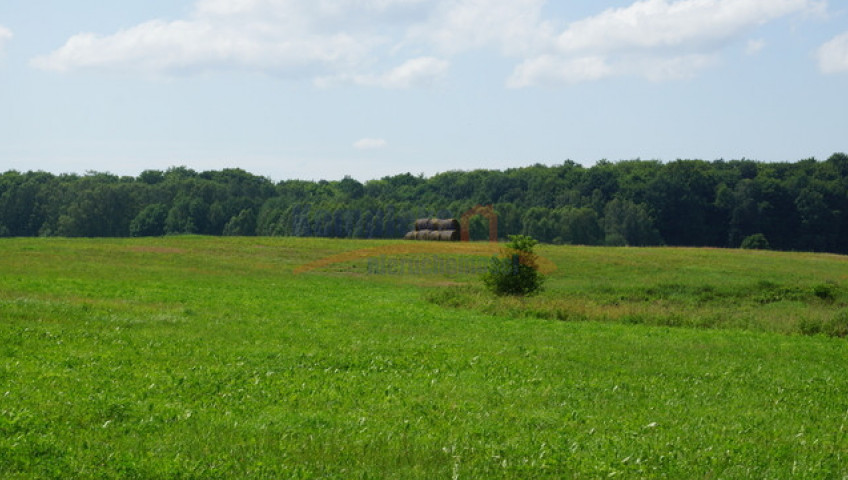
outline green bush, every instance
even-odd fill
[[[747,249],[766,250],[770,249],[770,245],[768,241],[765,236],[761,233],[757,233],[749,236],[744,239],[741,244],[741,249]]]
[[[848,334],[848,311],[844,310],[838,313],[827,322],[825,324],[824,329],[824,333],[829,336],[834,337],[845,338]]]
[[[821,320],[806,318],[802,318],[799,323],[799,329],[802,334],[810,336],[821,334],[823,329],[823,323]]]
[[[488,269],[482,276],[484,283],[488,289],[498,295],[530,296],[540,292],[545,279],[538,271],[536,261],[536,256],[533,249],[539,243],[531,237],[522,235],[509,235],[509,241],[500,256],[493,257]]]
[[[800,332],[805,335],[823,335],[831,337],[845,338],[848,334],[848,310],[842,310],[828,320],[802,319],[799,325]]]
[[[835,299],[835,295],[837,288],[837,284],[829,282],[828,283],[820,284],[813,286],[813,292],[816,297],[827,302],[833,302]]]

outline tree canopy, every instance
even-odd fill
[[[505,170],[447,171],[428,178],[407,173],[361,182],[349,177],[336,181],[271,180],[239,169],[200,172],[184,167],[145,171],[135,178],[100,172],[56,175],[39,171],[24,172],[10,171],[0,174],[0,236],[73,236],[96,237],[151,236],[174,234],[300,236],[375,238],[401,238],[416,217],[458,217],[477,204],[492,204],[497,212],[499,236],[530,235],[545,243],[601,245],[654,245],[740,247],[745,239],[758,234],[774,249],[848,253],[848,155],[839,152],[824,161],[806,159],[791,163],[765,163],[748,160],[606,161],[587,168],[570,161],[554,166],[535,165]],[[472,220],[472,238],[486,239],[485,219]]]

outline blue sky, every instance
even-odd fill
[[[199,171],[235,167],[275,179],[339,179],[348,174],[361,181],[404,172],[429,176],[447,170],[559,164],[568,159],[589,166],[600,160],[697,158],[706,160],[746,158],[770,162],[818,158],[848,151],[848,5],[844,0],[620,0],[616,1],[472,0],[109,0],[2,0],[0,8],[0,170],[46,170],[54,173],[104,171],[125,175],[183,165]]]

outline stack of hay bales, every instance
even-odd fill
[[[410,240],[450,241],[459,241],[461,237],[459,220],[453,219],[441,219],[433,218],[431,219],[419,219],[415,221],[414,230],[407,233],[404,238]]]

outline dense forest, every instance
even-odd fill
[[[184,167],[144,171],[137,177],[123,177],[94,171],[83,175],[8,171],[0,175],[0,236],[118,237],[181,234],[401,238],[417,217],[457,217],[473,206],[493,204],[498,216],[499,235],[527,234],[547,243],[597,245],[656,245],[738,247],[753,236],[775,249],[848,253],[848,155],[837,153],[825,161],[809,159],[791,163],[764,163],[748,160],[717,161],[681,160],[667,163],[638,160],[613,162],[601,161],[589,168],[569,161],[557,166],[537,165],[506,170],[449,171],[427,178],[406,173],[363,183],[349,177],[336,181],[271,180],[238,169],[198,172]],[[488,222],[478,215],[471,223],[472,239],[488,238]]]

